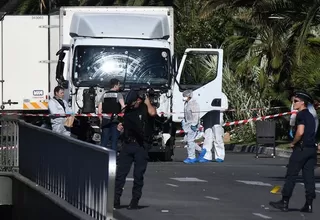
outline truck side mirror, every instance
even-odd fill
[[[174,76],[175,78],[178,72],[178,64],[176,55],[173,55],[172,60],[172,67]]]
[[[64,69],[65,63],[63,61],[66,55],[64,51],[69,49],[68,47],[64,47],[62,48],[55,54],[60,57],[58,57],[58,61],[56,69],[56,79],[59,85],[61,85],[64,89],[68,89],[69,87],[69,81],[65,80],[63,76]]]
[[[59,60],[57,64],[56,71],[56,79],[59,80],[64,80],[63,73],[65,63],[63,61]]]
[[[60,49],[56,54],[58,57],[59,55],[58,59],[58,63],[56,69],[56,79],[59,80],[64,80],[63,76],[64,64],[63,59],[64,61],[65,55],[64,49]]]

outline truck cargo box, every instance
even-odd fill
[[[46,98],[49,89],[48,66],[48,31],[47,27],[48,20],[48,16],[19,16],[9,15],[3,17],[0,23],[0,60],[1,82],[0,96],[1,100],[1,110],[46,110],[48,106]]]

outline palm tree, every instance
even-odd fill
[[[226,39],[224,47],[227,60],[233,62],[233,65],[244,81],[250,84],[250,78],[254,69],[259,71],[256,73],[261,74],[261,89],[271,85],[276,93],[280,94],[279,99],[283,99],[282,90],[291,86],[301,85],[302,74],[306,75],[306,70],[316,70],[318,69],[314,61],[319,55],[319,51],[311,48],[318,48],[320,40],[315,35],[309,33],[314,32],[314,27],[319,24],[319,11],[320,5],[319,0],[310,0],[302,2],[295,0],[276,0],[272,1],[264,0],[260,0],[252,4],[252,9],[242,6],[246,12],[251,11],[251,19],[248,21],[244,21],[235,16],[234,26],[235,34]],[[310,71],[313,80],[307,81],[301,86],[310,89],[314,91],[316,87],[314,81],[319,78],[315,71]],[[236,51],[240,49],[241,51],[247,51],[245,56],[238,59]],[[312,69],[305,67],[305,62],[312,66]],[[241,30],[237,31],[237,24],[241,24]],[[235,8],[231,7],[231,10],[240,10],[239,6]],[[248,50],[241,50],[242,47]]]

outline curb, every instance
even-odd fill
[[[257,148],[258,146],[258,153],[267,155],[272,156],[273,152],[273,147],[268,147],[252,145],[248,145],[230,144],[225,144],[225,150],[239,153],[241,152],[246,153],[256,153]],[[279,149],[278,150],[276,146],[276,157],[280,157],[289,158],[292,152],[291,150]]]

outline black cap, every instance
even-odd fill
[[[303,100],[304,102],[313,104],[313,101],[314,103],[312,96],[307,93],[303,91],[295,91],[294,94],[294,96],[299,98]]]

